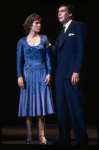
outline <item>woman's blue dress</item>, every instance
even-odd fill
[[[20,88],[20,97],[18,115],[19,117],[26,116],[37,116],[41,115],[45,116],[45,115],[54,113],[54,111],[52,97],[50,85],[46,86],[45,79],[47,74],[51,74],[51,65],[50,52],[48,39],[46,37],[40,36],[40,44],[36,46],[30,46],[27,41],[27,37],[25,37],[19,40],[17,47],[17,74],[18,78],[21,77],[23,77],[24,78],[25,88]],[[23,66],[24,64],[24,68]]]

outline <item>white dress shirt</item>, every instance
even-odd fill
[[[65,33],[69,26],[72,21],[71,19],[68,23],[65,23],[67,24],[62,27],[65,27],[64,32]]]

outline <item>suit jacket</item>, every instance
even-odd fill
[[[86,43],[87,31],[85,25],[83,23],[72,21],[66,32],[65,32],[61,42],[61,44],[59,44],[59,43],[61,32],[60,33],[55,46],[53,50],[53,53],[55,57],[55,73],[59,73],[60,72],[63,78],[71,78],[72,74],[75,72],[80,74],[82,69],[84,56],[84,52]]]

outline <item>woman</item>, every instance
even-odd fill
[[[24,24],[24,29],[29,33],[28,36],[23,38],[19,40],[17,47],[17,70],[18,80],[18,84],[21,89],[18,115],[20,117],[26,117],[26,120],[28,132],[27,144],[30,144],[32,141],[32,133],[31,129],[32,125],[32,118],[36,116],[38,117],[39,133],[39,139],[41,144],[47,144],[47,141],[44,135],[44,131],[45,115],[54,113],[52,101],[51,91],[50,87],[51,77],[51,63],[49,49],[49,43],[47,38],[43,36],[39,36],[38,32],[39,33],[41,29],[41,18],[39,15],[35,14],[31,14],[26,20]],[[23,62],[24,64],[24,71],[22,71],[23,67]]]

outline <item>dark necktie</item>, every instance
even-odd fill
[[[60,45],[64,35],[64,31],[65,27],[64,26],[60,34],[59,43],[59,47]]]

